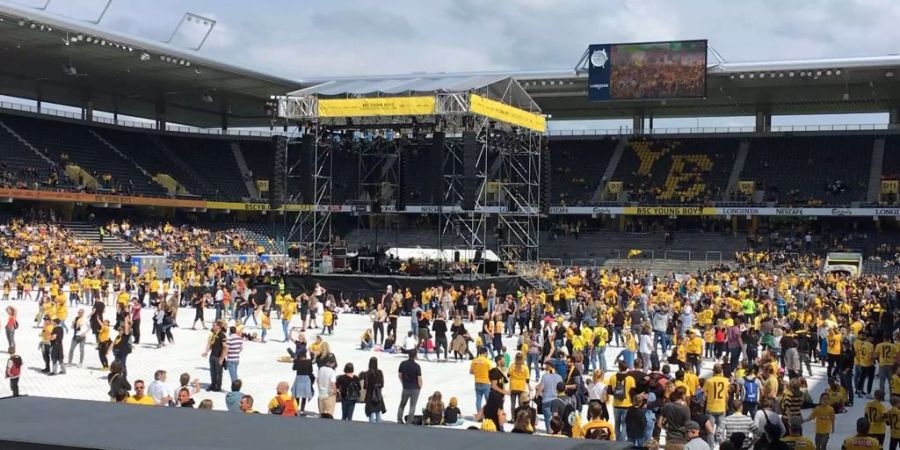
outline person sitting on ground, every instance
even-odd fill
[[[360,350],[372,350],[374,346],[374,341],[372,331],[371,329],[366,329],[360,338]]]
[[[433,395],[429,398],[425,408],[423,410],[423,421],[424,425],[444,425],[444,405],[440,391],[435,391]]]
[[[463,422],[461,418],[461,412],[458,406],[458,399],[455,397],[451,397],[449,404],[444,411],[443,423],[446,425],[461,425]]]

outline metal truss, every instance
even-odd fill
[[[372,203],[382,205],[394,204],[397,196],[402,195],[399,191],[400,171],[400,153],[407,143],[407,139],[402,137],[389,140],[379,136],[362,146],[359,152],[359,185],[361,193],[365,193]]]
[[[496,182],[499,206],[498,213],[498,255],[502,261],[521,262],[538,261],[539,251],[540,189],[541,183],[541,153],[542,139],[540,134],[525,130],[494,132],[492,148],[498,150],[499,173]]]
[[[286,238],[287,241],[299,241],[308,249],[314,267],[320,262],[322,252],[331,243],[332,235],[331,218],[332,188],[333,150],[335,143],[325,128],[320,126],[316,121],[306,126],[305,134],[313,137],[313,159],[312,163],[313,199],[301,199],[306,203],[312,203],[311,210],[298,212]],[[294,174],[294,170],[299,164],[299,159],[308,156],[301,154],[296,163],[289,170],[289,178],[300,179],[301,184],[308,174]],[[288,197],[292,203],[297,200],[297,194]],[[290,184],[286,183],[286,191]]]
[[[439,231],[439,240],[442,248],[445,239],[448,235],[456,238],[457,244],[466,250],[485,250],[487,246],[487,235],[486,190],[488,178],[488,170],[489,120],[482,118],[468,117],[466,129],[476,131],[476,160],[475,187],[475,208],[469,212],[454,207],[462,207],[466,180],[463,174],[464,160],[464,151],[463,140],[459,137],[448,137],[445,141],[445,153],[443,169],[445,186]]]

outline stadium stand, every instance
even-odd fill
[[[206,175],[206,179],[217,190],[213,194],[214,198],[231,199],[235,200],[248,198],[249,194],[243,182],[243,176],[232,154],[228,140],[163,135],[158,138],[171,149],[198,173]]]
[[[729,175],[734,163],[740,140],[733,138],[711,138],[707,139],[694,138],[690,139],[641,139],[630,142],[624,152],[612,179],[624,182],[624,189],[629,191],[629,200],[651,203],[707,203],[717,199],[721,199],[727,189]]]
[[[139,195],[161,195],[165,193],[164,189],[143,173],[138,168],[132,161],[126,159],[90,133],[88,127],[60,121],[56,122],[21,116],[3,115],[1,120],[23,138],[55,162],[62,166],[69,164],[77,165],[99,182],[100,188],[117,192],[128,192]]]
[[[820,205],[844,204],[865,200],[874,136],[792,136],[758,138],[751,140],[750,149],[740,178],[756,181],[757,189],[765,190],[765,200],[781,204]]]
[[[570,205],[576,205],[589,202],[597,189],[604,180],[600,180],[604,171],[609,163],[618,140],[607,139],[595,140],[570,140],[552,139],[548,142],[551,153],[551,161],[553,162],[551,192],[553,204]]]
[[[4,128],[0,126],[0,154],[2,158],[0,162],[0,186],[9,187],[32,188],[43,183],[52,184],[51,180],[56,180],[62,184],[66,184],[64,180],[59,180],[57,169],[26,146]]]

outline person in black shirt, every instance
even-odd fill
[[[505,365],[505,359],[502,355],[498,355],[494,358],[495,362],[495,367],[491,368],[488,373],[488,376],[491,383],[491,389],[488,396],[488,402],[497,402],[502,405],[505,396],[509,393],[506,388],[506,384],[508,383],[508,379],[503,372],[503,369]]]
[[[66,373],[63,357],[64,353],[63,348],[63,341],[64,333],[59,317],[53,321],[54,325],[51,334],[50,349],[50,353],[52,364],[52,370],[49,375],[56,375],[57,373],[64,374]]]
[[[212,331],[209,338],[207,348],[203,355],[209,357],[210,373],[211,381],[207,391],[211,391],[216,392],[221,391],[221,387],[224,361],[226,355],[224,351],[225,334],[223,332],[221,323],[217,321],[213,324]]]
[[[445,356],[445,360],[449,360],[448,349],[448,343],[446,334],[448,330],[447,327],[443,312],[438,312],[438,314],[432,325],[432,330],[433,330],[435,339],[434,344],[434,349],[436,354],[436,358],[440,360],[440,352],[443,347]]]
[[[422,374],[420,366],[415,360],[417,351],[413,350],[409,352],[409,358],[401,363],[399,367],[399,377],[402,384],[402,391],[400,404],[397,415],[397,423],[400,424],[404,423],[403,412],[407,403],[410,402],[409,414],[406,418],[406,424],[412,424],[412,419],[416,410],[416,405],[422,385]]]

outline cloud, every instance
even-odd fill
[[[219,22],[201,53],[208,57],[262,71],[297,77],[445,71],[472,71],[506,69],[571,69],[587,45],[596,43],[708,38],[711,46],[731,61],[817,58],[897,53],[900,40],[900,3],[895,0],[808,0],[800,3],[781,0],[752,0],[720,2],[688,0],[506,0],[501,1],[451,0],[446,2],[351,0],[336,2],[296,2],[281,0],[258,2],[210,0],[135,0],[114,3],[101,26],[155,40],[167,39],[186,10],[212,16]],[[98,14],[105,1],[51,2],[57,13],[82,18]],[[184,48],[200,39],[191,34],[178,43]]]

